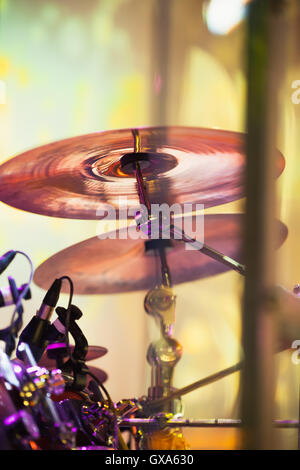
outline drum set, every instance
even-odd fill
[[[29,324],[22,330],[22,302],[29,294],[29,283],[21,289],[9,288],[15,310],[9,327],[0,332],[5,348],[0,348],[0,449],[32,450],[117,450],[142,449],[187,450],[189,446],[182,433],[183,427],[242,427],[241,419],[184,419],[181,400],[183,395],[243,369],[243,361],[180,389],[175,389],[173,384],[174,370],[183,353],[182,346],[174,337],[176,300],[174,285],[207,277],[233,270],[244,276],[247,270],[243,258],[243,214],[206,214],[204,209],[244,198],[244,176],[246,163],[243,134],[212,129],[181,127],[145,127],[100,132],[67,139],[33,149],[11,159],[0,166],[0,200],[13,207],[26,211],[53,217],[87,220],[108,219],[127,219],[130,223],[124,228],[99,235],[67,248],[49,258],[36,269],[32,276],[35,283],[47,292],[40,308]],[[83,313],[72,303],[73,295],[113,294],[145,290],[144,309],[157,322],[157,339],[148,346],[146,361],[151,365],[151,385],[142,397],[113,402],[104,384],[107,378],[105,371],[88,365],[89,361],[104,356],[109,351],[99,346],[90,346],[78,324]],[[277,221],[277,249],[283,244],[288,235],[287,226]],[[277,350],[281,351],[291,347],[292,338],[281,334]],[[284,156],[277,151],[277,178],[283,172],[285,164]],[[57,306],[60,293],[70,293],[68,308]],[[298,421],[274,421],[274,426],[298,428]],[[296,294],[289,294],[298,309]],[[74,338],[75,346],[69,343],[69,334]],[[50,323],[54,311],[58,319]],[[12,260],[6,254],[7,264]]]

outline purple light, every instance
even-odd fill
[[[22,370],[21,366],[18,365],[14,365],[13,368],[15,373],[18,374],[22,372]]]
[[[18,413],[14,413],[16,414],[11,415],[6,418],[5,417],[4,424],[5,426],[9,426],[14,423],[19,419]]]
[[[66,343],[53,343],[47,346],[47,350],[50,350],[60,348],[66,348]]]

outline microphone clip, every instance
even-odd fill
[[[71,305],[69,311],[63,307],[57,307],[55,311],[61,323],[67,328],[66,335],[70,332],[75,342],[75,347],[68,360],[63,363],[62,358],[63,351],[59,351],[60,348],[55,349],[51,348],[51,353],[49,349],[50,356],[56,359],[57,365],[61,370],[64,373],[68,375],[71,374],[72,378],[72,382],[67,388],[78,391],[80,391],[84,389],[86,385],[88,369],[86,365],[86,357],[88,350],[88,342],[82,331],[76,322],[82,315],[81,311],[76,305]],[[69,325],[67,325],[68,317],[69,315]]]

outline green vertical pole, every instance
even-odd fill
[[[246,125],[247,129],[246,149],[247,161],[245,180],[246,190],[246,215],[244,240],[246,272],[242,310],[242,342],[244,354],[244,367],[241,376],[242,393],[241,406],[241,415],[243,424],[242,439],[242,449],[271,449],[277,447],[272,421],[274,417],[275,378],[274,355],[276,340],[276,304],[272,300],[272,289],[276,282],[275,237],[276,195],[275,181],[276,161],[276,135],[278,111],[278,93],[283,62],[284,31],[282,27],[283,1],[271,0],[253,0],[248,5],[247,54],[247,73],[248,87]]]

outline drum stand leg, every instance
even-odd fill
[[[182,348],[179,342],[173,338],[173,332],[175,321],[175,297],[172,288],[171,278],[166,259],[165,252],[162,240],[156,240],[156,247],[160,260],[162,283],[149,291],[146,295],[144,305],[146,312],[151,315],[157,320],[160,330],[160,338],[150,344],[147,353],[147,359],[151,367],[151,385],[148,392],[148,398],[152,400],[169,396],[173,389],[173,381],[174,369],[182,354]],[[138,192],[142,210],[139,214],[146,221],[151,213],[151,207],[146,187],[144,183],[140,162],[141,150],[141,144],[138,130],[133,130],[134,144],[134,153],[126,157],[121,164],[129,165],[136,178]],[[185,449],[189,448],[180,431],[167,428],[159,431],[148,433],[144,432],[142,442],[143,447],[149,449]],[[180,400],[175,399],[158,408],[155,412],[166,414],[170,417],[179,414],[180,410],[179,404],[181,404]]]

